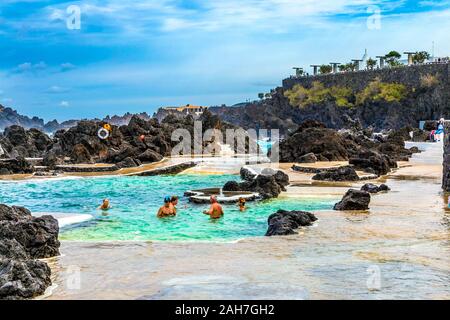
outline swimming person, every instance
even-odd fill
[[[211,206],[209,210],[208,211],[204,211],[203,213],[210,216],[213,219],[217,219],[223,216],[224,214],[222,207],[217,201],[217,200],[216,196],[211,196],[210,198]]]
[[[97,209],[104,210],[109,210],[111,208],[110,205],[109,199],[105,198],[103,201],[102,205]]]
[[[175,196],[175,195],[171,197],[171,206],[174,212],[175,215],[177,212],[177,207],[176,207],[178,203],[178,196]]]
[[[242,197],[240,197],[238,203],[239,208],[241,212],[246,210],[246,200]]]
[[[160,218],[172,216],[174,216],[176,215],[176,211],[175,213],[174,210],[171,204],[171,198],[170,196],[166,196],[164,199],[164,205],[158,210],[157,217]]]

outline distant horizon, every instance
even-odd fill
[[[230,105],[258,99],[257,95],[281,85],[281,80],[293,74],[292,67],[302,67],[311,74],[309,65],[348,61],[361,58],[367,48],[369,58],[385,54],[389,51],[427,51],[437,56],[449,56],[450,1],[374,0],[322,0],[320,4],[312,0],[274,0],[260,1],[216,0],[207,2],[196,0],[138,0],[131,2],[112,0],[99,1],[95,0],[76,1],[56,0],[4,0],[0,5],[0,103],[30,117],[37,116],[47,122],[55,119],[59,122],[75,119],[103,118],[107,115],[146,112],[151,115],[161,106],[193,104],[211,106]]]

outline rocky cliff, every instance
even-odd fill
[[[444,146],[443,171],[443,188],[446,192],[450,192],[450,123],[448,120],[445,125],[445,131],[446,133],[444,142]]]
[[[431,64],[378,70],[342,73],[298,78],[293,77],[283,80],[283,86],[273,90],[271,98],[237,107],[216,107],[210,108],[211,112],[219,115],[223,120],[245,128],[258,128],[273,129],[279,128],[282,133],[286,134],[296,130],[297,126],[307,120],[316,120],[324,123],[330,128],[349,128],[357,126],[372,127],[377,130],[388,129],[397,129],[407,126],[417,127],[419,121],[450,117],[450,85],[449,78],[450,64]],[[306,88],[312,88],[314,82],[318,82],[326,88],[336,87],[348,89],[354,97],[376,79],[384,83],[402,84],[406,89],[406,94],[400,101],[388,101],[381,99],[370,101],[351,106],[340,106],[334,99],[326,99],[302,108],[292,106],[285,93],[296,85]]]

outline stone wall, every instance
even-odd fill
[[[314,81],[319,81],[326,86],[342,86],[349,87],[357,91],[364,89],[368,83],[379,77],[384,82],[395,82],[404,84],[410,87],[419,87],[421,83],[421,78],[426,75],[436,75],[442,84],[449,90],[450,64],[430,64],[380,69],[370,71],[364,70],[364,71],[329,74],[296,78],[292,77],[283,80],[283,89],[291,89],[295,84],[299,84],[305,87],[310,87]]]
[[[445,134],[446,132],[444,143],[444,149],[443,168],[443,188],[446,192],[450,192],[450,121],[447,121],[445,127]]]

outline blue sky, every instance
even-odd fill
[[[128,112],[154,112],[159,106],[168,105],[194,104],[209,105],[232,104],[257,98],[258,92],[265,92],[279,85],[282,79],[290,75],[294,66],[305,66],[336,61],[345,62],[362,56],[366,47],[371,57],[391,51],[431,50],[434,40],[436,56],[450,56],[450,1],[414,1],[406,0],[384,1],[360,0],[144,0],[96,0],[74,1],[52,0],[0,0],[0,104],[11,107],[24,114],[40,116],[47,120],[97,117]],[[67,29],[67,8],[74,5],[80,9],[80,29]],[[381,14],[380,28],[370,27],[373,15],[379,9]]]

